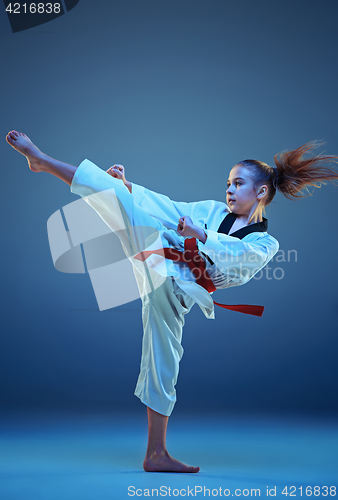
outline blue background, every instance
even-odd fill
[[[86,157],[105,169],[117,162],[125,165],[127,179],[182,202],[209,199],[224,201],[227,177],[232,165],[248,157],[272,163],[275,154],[314,139],[326,141],[319,151],[338,155],[337,127],[337,4],[332,1],[243,1],[197,0],[94,2],[83,0],[70,12],[49,23],[12,35],[6,15],[1,13],[1,147],[2,185],[1,305],[2,315],[0,364],[2,409],[33,411],[41,409],[129,411],[144,413],[144,408],[133,395],[140,361],[142,330],[140,300],[100,313],[88,275],[58,273],[53,267],[45,222],[55,211],[77,199],[61,181],[46,174],[33,174],[27,167],[25,159],[4,142],[8,130],[24,131],[46,154],[76,166]],[[284,279],[254,279],[245,286],[216,292],[214,297],[218,302],[263,304],[267,308],[261,319],[216,308],[216,321],[207,321],[196,305],[188,316],[183,335],[184,354],[179,375],[177,412],[290,412],[336,414],[338,381],[337,358],[337,187],[329,184],[301,201],[289,201],[279,193],[266,211],[270,233],[279,240],[282,252],[297,250],[297,262],[271,262],[271,269],[283,268]]]

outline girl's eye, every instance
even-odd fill
[[[236,185],[241,185],[243,184],[239,181],[235,181],[235,185],[238,186]],[[230,183],[228,183],[227,186],[228,189],[230,187]]]

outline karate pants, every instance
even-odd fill
[[[180,289],[172,277],[168,277],[163,284],[142,299],[142,307],[143,333],[141,368],[135,392],[142,402],[159,413],[170,416],[176,401],[176,392],[175,388],[179,370],[179,363],[183,355],[182,338],[182,330],[185,322],[184,315],[188,313],[195,302],[190,296]]]
[[[135,391],[135,395],[147,406],[161,414],[170,416],[176,401],[176,392],[175,388],[179,370],[179,363],[183,355],[182,338],[182,330],[185,322],[184,317],[190,310],[195,301],[179,287],[171,276],[165,277],[159,275],[145,264],[130,258],[147,247],[149,242],[149,232],[140,230],[140,228],[153,228],[159,235],[167,230],[160,221],[152,217],[135,203],[132,195],[124,185],[121,180],[115,179],[88,160],[84,160],[80,165],[75,173],[71,186],[71,191],[80,196],[95,210],[104,221],[119,237],[127,257],[132,261],[137,281],[147,283],[148,293],[141,294],[142,306],[143,333],[141,367]]]

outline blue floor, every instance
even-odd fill
[[[267,487],[274,498],[297,498],[313,496],[333,498],[334,489],[328,489],[327,496],[325,487],[338,486],[338,422],[328,418],[211,415],[206,416],[172,416],[168,430],[168,450],[175,457],[191,465],[200,465],[201,471],[197,474],[184,474],[144,473],[142,467],[146,442],[146,420],[127,415],[115,416],[108,415],[8,414],[0,419],[1,430],[0,441],[0,500],[116,500],[131,498],[173,498],[210,498],[232,496],[267,497]],[[315,491],[321,495],[314,495],[314,486],[322,488]],[[281,494],[286,486],[288,494]]]

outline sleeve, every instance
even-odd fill
[[[178,219],[183,216],[188,216],[192,218],[195,202],[188,203],[186,202],[177,202],[172,200],[166,195],[159,194],[139,185],[132,183],[132,194],[137,205],[138,205],[149,214],[159,219],[168,227],[175,229],[177,229]]]
[[[206,221],[212,230],[217,230],[219,226],[229,209],[224,203],[212,200],[206,200],[194,202],[179,202],[173,201],[167,196],[155,192],[136,184],[132,184],[132,193],[137,204],[151,215],[161,220],[166,226],[176,230],[179,218],[183,216],[189,216],[192,220],[194,224],[200,227],[205,227]]]
[[[80,164],[76,170],[70,185],[70,189],[72,193],[84,197],[113,188],[119,187],[129,193],[128,189],[124,185],[122,181],[113,177],[88,159],[84,159]]]
[[[206,229],[207,239],[204,245],[200,240],[198,244],[199,250],[206,254],[214,263],[220,272],[226,276],[231,283],[239,285],[244,284],[250,280],[256,273],[268,263],[277,252],[279,247],[278,241],[267,233],[254,241],[244,241],[235,237],[209,230]]]

